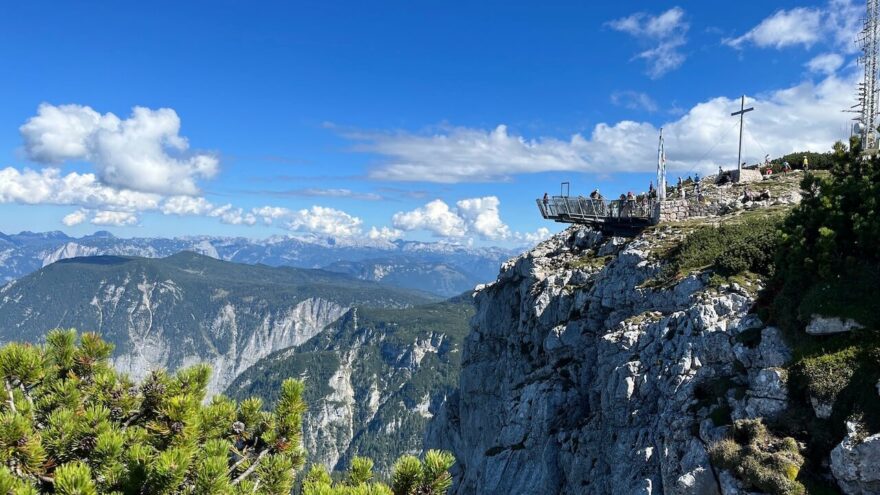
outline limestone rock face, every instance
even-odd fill
[[[848,495],[869,495],[880,494],[880,434],[876,434],[860,440],[852,424],[848,423],[849,434],[831,453],[831,468],[840,488]]]
[[[779,368],[791,357],[777,328],[766,328],[749,310],[754,301],[749,292],[737,286],[708,289],[708,276],[690,275],[669,288],[645,284],[658,275],[660,266],[651,255],[652,241],[642,236],[630,241],[605,237],[586,228],[573,227],[504,265],[496,282],[481,288],[475,296],[476,312],[464,345],[458,394],[450,396],[429,427],[425,447],[450,449],[458,459],[454,469],[455,494],[703,494],[736,493],[737,481],[720,478],[711,465],[707,451],[710,444],[724,436],[730,418],[776,414],[786,403],[786,374]],[[760,343],[746,347],[737,336],[744,331],[759,332]]]
[[[865,328],[861,324],[852,319],[844,319],[836,317],[826,317],[819,315],[812,315],[811,322],[807,325],[806,332],[811,335],[824,335],[847,332],[858,329]]]

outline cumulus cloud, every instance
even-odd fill
[[[95,225],[106,226],[116,226],[118,227],[134,225],[138,223],[138,217],[134,214],[129,212],[115,211],[97,211],[91,219],[91,223]]]
[[[290,230],[322,234],[341,237],[349,237],[361,234],[362,220],[345,212],[331,208],[318,206],[313,206],[309,209],[303,209],[289,213],[286,225]]]
[[[67,215],[62,218],[62,223],[68,227],[78,225],[82,223],[87,220],[88,214],[87,210],[78,210]]]
[[[252,213],[246,212],[241,208],[237,208],[230,204],[227,204],[213,209],[206,214],[211,217],[219,218],[222,223],[233,225],[254,225],[256,222],[256,216]]]
[[[515,237],[517,241],[526,244],[533,245],[545,240],[549,238],[552,234],[548,228],[544,227],[539,227],[535,232],[527,233],[517,233]]]
[[[497,240],[506,239],[511,235],[509,227],[503,223],[500,217],[499,207],[500,203],[499,199],[494,196],[466,199],[456,202],[458,213],[467,225],[468,231],[475,233],[486,239]]]
[[[368,238],[375,240],[380,240],[393,241],[402,238],[404,234],[402,230],[387,227],[377,228],[372,226],[370,230],[367,234]]]
[[[656,112],[658,109],[656,102],[648,95],[644,93],[635,91],[615,91],[610,98],[612,104],[633,110],[641,110],[649,112]]]
[[[393,226],[402,231],[424,230],[432,233],[437,237],[451,238],[478,237],[485,240],[530,243],[545,239],[551,232],[544,227],[533,233],[513,232],[508,225],[503,222],[500,215],[500,200],[494,196],[477,198],[470,198],[457,201],[453,210],[444,200],[437,199],[411,211],[396,213],[392,218]]]
[[[808,69],[812,72],[829,75],[834,73],[844,64],[844,58],[840,55],[836,53],[823,53],[811,59],[806,65]]]
[[[421,207],[408,212],[399,212],[393,215],[392,220],[394,227],[407,231],[418,230],[427,230],[441,237],[463,237],[468,230],[464,220],[457,214],[450,209],[448,204],[438,198]]]
[[[111,208],[132,211],[156,208],[161,198],[159,195],[109,187],[103,184],[91,173],[82,174],[73,172],[63,175],[59,169],[52,167],[36,171],[28,169],[20,170],[10,167],[0,169],[0,203],[74,205],[90,208]]]
[[[256,208],[252,211],[256,216],[261,218],[265,224],[272,224],[276,220],[284,217],[290,215],[290,210],[284,207],[268,206],[264,206],[262,207]]]
[[[551,138],[530,139],[512,134],[503,124],[491,130],[454,127],[429,135],[409,133],[364,133],[348,137],[360,140],[359,149],[380,154],[383,162],[369,173],[372,178],[396,181],[418,181],[442,183],[481,182],[509,180],[513,175],[552,171],[572,171],[600,173],[650,171],[656,166],[657,127],[647,122],[621,121],[613,124],[599,123],[589,135],[576,134],[566,140]],[[849,108],[859,77],[857,70],[847,75],[832,74],[818,81],[806,80],[797,85],[747,98],[757,109],[747,116],[744,150],[746,160],[759,160],[766,153],[776,156],[799,150],[827,150],[840,138],[841,109]],[[736,119],[729,114],[739,108],[739,98],[718,97],[697,104],[675,120],[663,124],[669,168],[673,170],[702,172],[735,165],[737,153]],[[399,217],[398,222],[417,223],[426,216]],[[433,229],[462,230],[448,221]],[[445,218],[442,209],[433,212]]]
[[[214,210],[214,205],[203,197],[183,196],[173,196],[164,200],[161,206],[162,213],[169,215],[205,215]]]
[[[648,66],[647,73],[653,79],[659,78],[682,65],[686,58],[682,50],[687,41],[686,35],[690,25],[686,22],[684,10],[678,7],[674,7],[656,16],[643,12],[636,13],[629,16],[608,22],[608,26],[617,31],[629,34],[648,47],[633,57],[644,60]]]
[[[188,141],[180,135],[180,119],[174,109],[164,108],[154,110],[136,106],[127,119],[122,119],[111,113],[101,114],[89,107],[75,104],[57,106],[44,103],[39,106],[37,114],[20,127],[25,152],[31,160],[45,164],[55,164],[79,159],[92,163],[100,180],[107,185],[150,193],[195,195],[198,191],[197,180],[214,176],[219,168],[216,156],[202,153],[188,154]]]

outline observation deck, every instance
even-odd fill
[[[660,202],[655,199],[637,199],[615,200],[594,199],[586,197],[554,196],[535,200],[543,218],[562,223],[572,223],[588,225],[609,234],[616,235],[634,235],[646,227],[658,224],[660,217]]]

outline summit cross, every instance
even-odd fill
[[[742,139],[744,119],[744,114],[754,110],[754,107],[744,108],[744,101],[745,98],[744,94],[741,98],[741,110],[736,112],[731,113],[731,117],[732,116],[740,115],[740,121],[739,146],[737,164],[738,175],[737,177],[739,181],[742,176],[742,164],[741,160],[742,144]]]

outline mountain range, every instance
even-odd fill
[[[95,256],[63,259],[0,288],[0,340],[40,342],[48,330],[58,327],[95,331],[115,345],[114,366],[136,378],[144,377],[151,369],[162,367],[172,370],[199,362],[211,363],[214,371],[209,388],[212,393],[220,392],[242,372],[264,356],[306,342],[353,307],[403,308],[436,300],[436,296],[360,280],[341,274],[319,270],[233,263],[190,252],[182,252],[163,259],[117,256]]]
[[[325,268],[386,285],[425,290],[443,297],[450,297],[494,279],[499,265],[516,253],[512,250],[495,247],[472,247],[459,244],[317,237],[293,237],[277,236],[260,240],[237,237],[120,238],[102,230],[76,239],[58,231],[39,233],[25,231],[17,234],[0,234],[0,282],[15,280],[59,260],[76,257],[102,255],[135,256],[150,258],[166,257],[184,251],[190,251],[226,261],[274,266],[289,266],[301,268]]]

